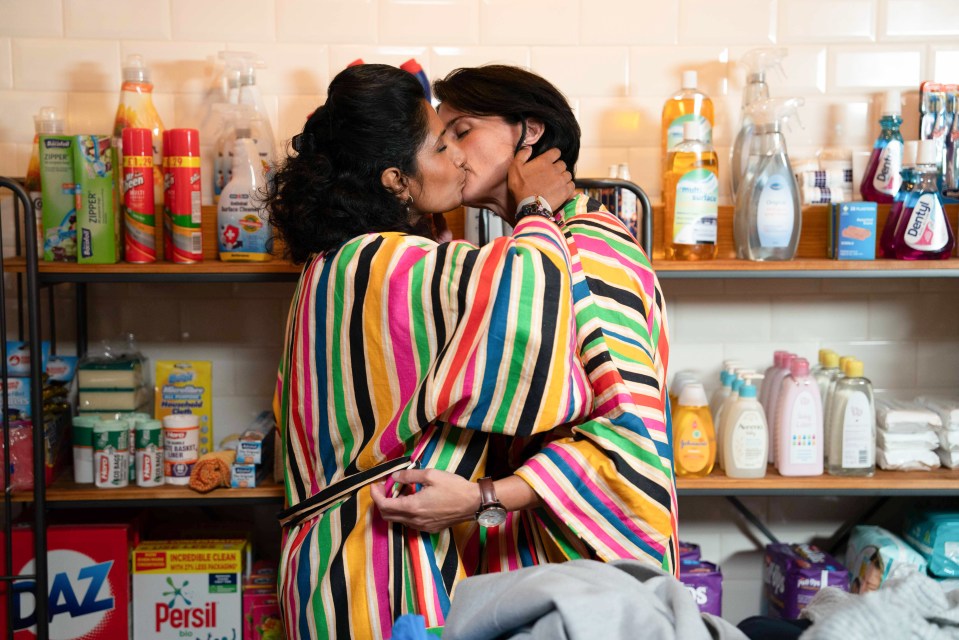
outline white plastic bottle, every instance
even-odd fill
[[[756,384],[763,379],[760,374],[748,374],[739,391],[739,397],[730,409],[724,426],[720,448],[726,475],[732,478],[760,478],[765,476],[767,468],[768,450],[768,428],[762,407],[758,401]]]
[[[799,240],[802,220],[799,189],[790,165],[781,126],[787,120],[796,116],[796,110],[804,102],[799,98],[760,100],[747,107],[747,113],[754,123],[754,134],[749,151],[746,173],[736,197],[733,222],[734,238],[738,257],[754,261],[775,260],[791,260],[795,255]]]
[[[265,174],[248,123],[249,112],[244,115],[245,110],[241,110],[237,115],[236,141],[234,147],[232,177],[221,193],[217,208],[218,245],[220,259],[226,261],[267,261],[272,259],[269,246],[272,235],[272,230],[258,203],[258,193],[262,192],[266,184]]]
[[[838,370],[831,377],[827,387],[825,395],[821,396],[822,400],[824,417],[823,422],[824,442],[829,443],[832,426],[832,405],[835,389],[839,381],[845,377],[848,363],[854,359],[850,356],[840,356],[839,361]],[[828,464],[828,446],[824,452],[824,461]]]
[[[732,407],[739,398],[739,392],[743,384],[743,380],[739,376],[734,374],[730,393],[725,399],[717,411],[713,422],[717,441],[717,463],[721,469],[723,468],[722,449],[719,445],[722,441],[722,431]]]
[[[796,357],[790,364],[790,374],[783,380],[776,415],[776,466],[780,474],[786,476],[814,476],[823,474],[823,411],[817,383],[809,374],[808,360]]]
[[[827,443],[828,459],[828,471],[831,475],[850,476],[872,476],[875,471],[876,427],[876,412],[871,382],[863,374],[863,363],[858,360],[851,360],[847,365],[847,376],[837,383],[831,404],[830,419],[831,429]]]
[[[718,412],[726,398],[731,395],[733,381],[735,377],[733,371],[725,367],[720,374],[720,386],[714,392],[710,399],[710,409],[715,425],[718,420]]]

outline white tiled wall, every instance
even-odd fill
[[[878,93],[893,86],[906,92],[904,132],[916,132],[916,93],[921,79],[959,82],[959,4],[954,0],[427,0],[157,0],[0,0],[0,175],[23,176],[33,135],[32,116],[45,104],[68,109],[71,132],[110,131],[117,102],[121,62],[128,53],[142,53],[154,71],[156,103],[167,126],[198,126],[213,57],[222,49],[255,50],[267,64],[258,77],[281,145],[301,128],[304,117],[322,100],[328,80],[353,59],[398,64],[414,56],[434,79],[457,67],[496,61],[532,67],[563,89],[577,113],[584,133],[578,175],[604,176],[610,163],[629,162],[632,176],[657,200],[660,192],[659,123],[663,100],[678,88],[681,71],[696,68],[701,86],[716,102],[716,144],[723,168],[737,125],[744,73],[735,63],[748,48],[769,45],[788,47],[784,77],[770,73],[773,95],[804,95],[803,124],[787,134],[794,155],[810,153],[825,143],[868,149],[876,133]],[[672,370],[697,369],[711,384],[724,357],[765,368],[773,349],[786,348],[813,356],[822,345],[860,356],[879,388],[955,388],[959,383],[959,286],[950,280],[671,281],[664,282],[672,329]],[[217,425],[237,427],[270,401],[291,285],[91,285],[91,344],[124,330],[134,330],[151,358],[213,359]],[[681,505],[683,537],[702,544],[706,558],[722,562],[726,576],[725,614],[734,621],[759,610],[760,540],[722,499],[686,498]],[[804,540],[827,534],[864,505],[855,499],[752,499],[746,501],[785,540]],[[57,329],[63,344],[73,339],[70,322],[62,316]],[[11,243],[9,214],[4,210],[4,242]],[[64,289],[62,309],[71,309],[71,293]]]

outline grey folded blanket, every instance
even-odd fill
[[[701,613],[684,585],[669,574],[634,561],[617,561],[606,563],[589,560],[575,560],[569,562],[526,568],[504,573],[475,576],[462,581],[456,588],[443,631],[443,640],[529,639],[534,640],[608,640],[640,638],[654,640],[747,640],[744,634],[721,618]]]

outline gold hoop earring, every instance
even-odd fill
[[[413,196],[411,194],[407,196],[409,197],[405,203],[405,208],[408,214],[411,210],[414,202]]]

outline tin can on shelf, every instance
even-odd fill
[[[201,224],[201,197],[199,133],[196,129],[170,129],[163,132],[164,220],[164,256],[166,260],[178,263],[193,263],[203,261],[203,250]]]
[[[123,200],[124,244],[124,261],[131,263],[150,263],[156,261],[156,246],[155,233],[156,229],[153,172],[152,130],[143,128],[127,128],[122,131],[123,145],[122,186]]]

